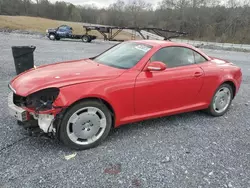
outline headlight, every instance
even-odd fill
[[[61,91],[57,88],[47,88],[49,89],[45,89],[32,94],[27,97],[26,96],[25,105],[28,109],[29,108],[33,109],[37,111],[43,111],[52,109],[52,105],[53,103],[56,99],[59,94],[59,91]]]
[[[48,29],[47,28],[46,33],[48,33]]]

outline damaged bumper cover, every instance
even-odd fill
[[[22,106],[15,104],[16,102],[14,101],[15,97],[15,93],[11,92],[8,97],[8,104],[9,114],[13,117],[17,119],[17,121],[25,123],[27,123],[33,120],[37,121],[37,124],[41,130],[45,133],[56,133],[56,127],[54,124],[57,114],[59,114],[62,110],[64,108],[53,108],[38,112],[34,109],[31,109],[24,106]]]

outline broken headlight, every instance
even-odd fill
[[[59,94],[59,89],[57,88],[49,88],[47,89],[41,90],[30,95],[26,97],[24,106],[25,105],[28,108],[33,109],[36,111],[43,111],[52,109],[53,102],[54,102]]]

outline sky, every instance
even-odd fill
[[[116,0],[48,0],[51,2],[62,1],[69,2],[76,5],[89,5],[93,4],[96,5],[96,6],[101,8],[102,7],[106,7],[110,4],[116,2]],[[158,1],[159,3],[159,0],[144,0],[147,1],[149,3],[153,4],[157,4]],[[129,0],[124,0],[125,2],[127,1],[131,1]]]

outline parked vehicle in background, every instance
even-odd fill
[[[46,30],[46,36],[51,40],[59,40],[64,38],[71,39],[80,39],[84,42],[87,43],[91,42],[91,41],[96,39],[96,36],[93,35],[89,35],[87,30],[86,29],[86,33],[82,35],[77,35],[73,34],[73,28],[67,25],[62,25],[56,28],[51,28]]]

